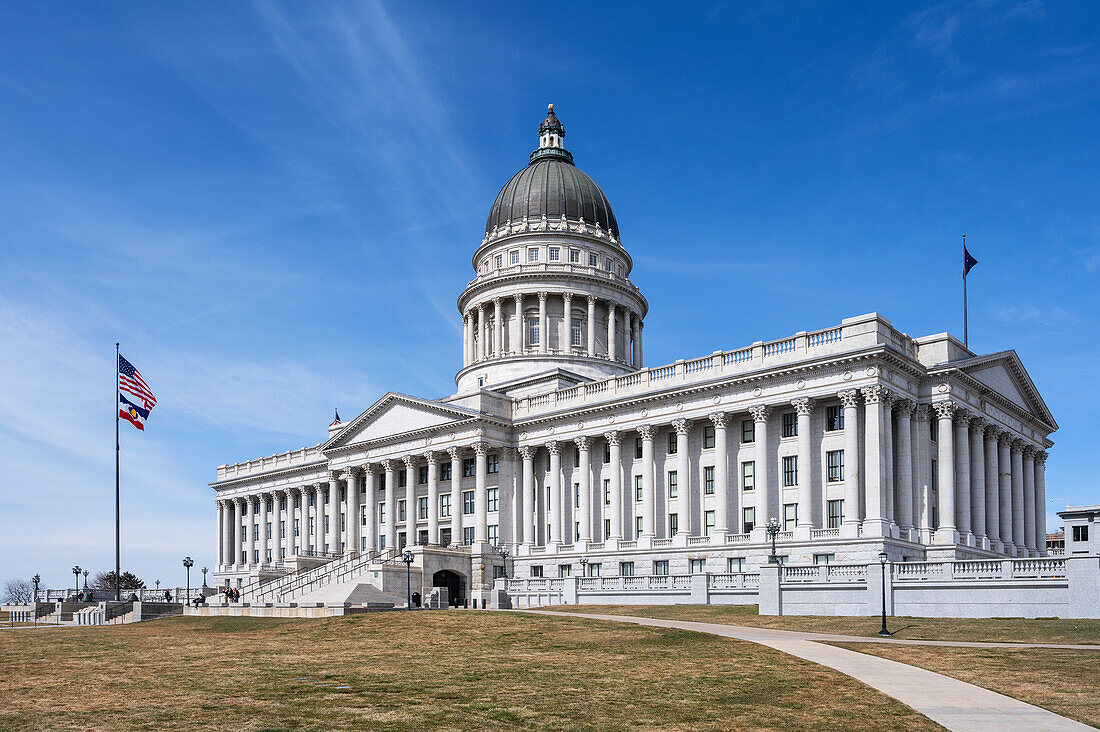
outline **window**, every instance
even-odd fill
[[[495,255],[495,267],[499,269],[503,267],[503,255]]]
[[[440,545],[445,546],[449,546],[452,542],[452,532],[451,528],[440,528]]]
[[[519,264],[520,252],[516,250],[511,251],[509,256],[510,260],[510,264],[514,265]]]
[[[582,323],[580,319],[574,319],[571,320],[571,345],[577,347],[582,346],[582,339],[583,335],[582,330]]]
[[[704,469],[704,495],[713,495],[715,491],[714,478],[714,466],[706,466]]]
[[[611,530],[611,519],[604,519],[604,527],[603,538],[606,539],[606,537],[610,536]],[[603,541],[598,536],[596,541]]]
[[[463,544],[467,546],[474,544],[474,527],[463,527]]]
[[[401,499],[397,501],[398,511],[397,522],[406,521],[406,499]]]
[[[315,504],[315,498],[316,494],[312,492],[311,492],[308,497],[308,506],[312,508]],[[244,512],[247,513],[247,511]]]
[[[532,565],[530,568],[531,577],[536,577],[540,578],[543,577],[543,565]]]
[[[407,487],[407,475],[406,471],[401,471],[397,473],[398,477],[398,487]],[[326,503],[328,502],[326,495]]]
[[[549,250],[549,261],[554,262],[560,261],[560,249],[556,247],[550,247]]]
[[[835,554],[814,554],[814,564],[819,566],[822,565],[827,565],[834,564],[836,560],[835,558]]]
[[[826,452],[826,468],[827,482],[839,482],[844,480],[844,450],[836,450]]]
[[[439,495],[439,514],[440,518],[446,518],[451,516],[451,494],[448,493]]]
[[[668,434],[668,447],[667,454],[672,455],[677,453],[678,442],[677,437],[677,433],[674,431],[670,431]]]
[[[574,483],[573,488],[574,504],[574,508],[579,509],[580,505],[580,494],[579,483]]]
[[[705,425],[703,432],[703,449],[712,449],[715,445],[715,429],[713,425]]]
[[[611,459],[611,452],[610,447],[611,447],[609,442],[605,441],[604,443],[603,462],[605,464],[609,464]]]
[[[1077,542],[1087,542],[1089,539],[1088,525],[1072,526],[1072,541]]]
[[[452,479],[451,462],[445,462],[440,465],[439,473],[441,481],[449,481]]]
[[[580,251],[574,249],[569,251],[569,262],[575,264],[580,262]]]
[[[643,483],[641,475],[636,475],[634,478],[635,501],[639,503],[643,501]]]
[[[308,530],[310,535],[316,535],[315,528],[315,520],[313,517],[309,517],[308,522]]]
[[[384,524],[386,521],[386,505],[384,502],[379,504],[379,521]]]
[[[267,521],[265,529],[266,539],[270,539],[274,537],[272,537],[272,523]]]
[[[794,531],[797,521],[797,503],[789,503],[787,504],[783,504],[783,531],[788,532]]]
[[[294,500],[293,504],[295,509],[299,509],[301,506],[301,496],[299,495],[294,496]]]
[[[611,501],[610,500],[611,496],[610,483],[610,479],[603,479],[604,499],[604,505],[610,505]]]
[[[293,525],[294,529],[294,537],[300,537],[300,519],[294,519]]]
[[[826,407],[826,412],[825,431],[838,431],[844,429],[844,421],[843,410],[840,405]]]
[[[747,507],[743,509],[743,533],[749,533],[753,531],[755,524],[755,511],[754,507]]]
[[[634,576],[634,562],[630,561],[625,562],[619,562],[619,572],[620,576]]]
[[[280,547],[279,552],[279,558],[281,559],[285,559],[286,557],[286,551],[285,547]]]
[[[346,531],[346,514],[341,512],[340,517],[340,531]]]
[[[285,520],[280,520],[279,525],[279,537],[282,538],[286,537],[286,524]]]
[[[705,564],[706,560],[702,558],[694,558],[690,560],[690,574],[697,574],[706,573]]]
[[[471,515],[475,513],[475,491],[470,490],[462,492],[463,504],[463,515]]]
[[[783,466],[783,483],[784,487],[792,487],[798,485],[798,474],[797,456],[784,456],[782,460]]]
[[[742,489],[746,491],[755,489],[755,466],[754,461],[748,461],[741,464]]]
[[[669,499],[677,499],[678,487],[677,471],[670,471],[667,475],[667,481],[668,495]]]
[[[529,317],[527,320],[527,346],[532,347],[537,346],[539,343],[540,334],[539,329],[539,319],[536,317]]]
[[[668,560],[658,560],[653,562],[653,574],[660,576],[667,576],[669,572],[669,564]]]
[[[419,497],[417,500],[417,518],[420,520],[424,520],[428,519],[428,497]]]
[[[643,455],[643,441],[641,437],[637,437],[635,440],[635,459],[642,459]]]
[[[593,577],[597,577],[601,576],[602,567],[602,563],[591,563],[587,565],[586,572],[587,576]]]
[[[330,496],[329,494],[326,490],[324,493],[324,497],[323,504],[328,505],[330,501]],[[400,474],[403,476],[404,474],[405,473]]]
[[[745,570],[745,559],[741,557],[734,557],[730,558],[727,558],[727,573],[743,573]]]
[[[598,267],[598,256],[595,254],[589,254],[589,267]]]
[[[487,526],[487,542],[495,546],[498,542],[499,528],[498,524],[491,524]]]
[[[280,510],[286,510],[287,506],[287,501],[286,497],[280,497],[279,502],[280,506]]]
[[[844,503],[843,499],[827,500],[827,528],[834,529],[840,528],[844,520]]]
[[[713,532],[715,524],[715,511],[711,510],[704,511],[704,536],[711,536]]]
[[[614,260],[609,258],[605,260],[605,267],[606,271],[611,272],[613,271],[614,264]]]
[[[499,494],[499,489],[495,487],[487,489],[487,512],[498,512]]]
[[[938,435],[938,420],[934,418],[929,420],[930,439],[934,442],[937,441]]]
[[[668,526],[669,534],[673,534],[678,533],[678,514],[674,513],[670,513],[668,516]]]
[[[782,415],[782,438],[788,438],[797,436],[797,415],[793,412],[787,412]]]
[[[755,440],[755,424],[753,420],[749,419],[741,421],[741,442],[744,444],[753,443]]]
[[[474,477],[476,472],[476,467],[475,458],[467,458],[463,460],[463,477]]]
[[[934,492],[938,490],[938,477],[937,460],[932,458],[931,463],[931,490]]]
[[[429,543],[429,534],[428,530],[424,529],[417,532],[418,540],[418,544],[425,545]]]
[[[538,262],[538,248],[529,248],[527,251],[528,254],[527,259],[528,262]]]
[[[617,264],[617,272],[618,276],[622,277],[623,275],[623,265],[620,263],[621,264]]]
[[[573,451],[573,468],[580,468],[580,449],[578,448]]]
[[[428,479],[428,466],[420,466],[418,469],[418,484],[426,484]]]
[[[635,516],[635,538],[639,537],[643,532],[643,517],[639,516]]]
[[[487,474],[495,474],[499,472],[498,454],[491,454],[487,456]]]
[[[572,568],[570,564],[558,564],[558,577],[570,577],[572,573],[571,570]]]

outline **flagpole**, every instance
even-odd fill
[[[115,491],[115,557],[116,561],[115,584],[115,600],[120,601],[120,500],[119,477],[119,457],[120,453],[119,436],[119,395],[118,391],[119,383],[119,343],[116,342],[116,350],[114,388],[114,395],[115,407],[114,411],[116,424],[116,468]]]
[[[967,300],[967,286],[965,266],[964,265],[963,284],[963,295],[964,317],[964,346],[968,351],[968,323]],[[966,252],[965,243],[966,235],[963,233],[964,261]]]

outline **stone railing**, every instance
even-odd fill
[[[263,473],[281,469],[306,465],[317,462],[322,462],[326,459],[321,453],[318,446],[306,447],[270,456],[254,459],[231,465],[222,465],[217,468],[217,480],[219,481]]]
[[[910,582],[976,579],[1014,579],[1059,578],[1066,577],[1066,559],[1062,557],[1041,558],[1008,559],[1002,560],[979,560],[924,562],[904,562],[893,565],[894,582]]]

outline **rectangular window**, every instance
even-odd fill
[[[598,267],[598,256],[595,254],[589,254],[589,267]]]
[[[527,262],[538,262],[538,248],[527,248],[528,255]]]
[[[937,460],[932,458],[931,463],[931,471],[930,475],[931,479],[931,490],[935,493],[938,489],[938,475]]]
[[[491,513],[498,511],[499,493],[499,489],[495,487],[487,489],[487,511]]]
[[[611,519],[604,519],[604,527],[603,538],[610,536],[611,530]],[[597,538],[597,541],[601,541],[603,539]]]
[[[715,511],[711,510],[704,511],[704,536],[710,536],[713,532],[715,524]]]
[[[678,533],[678,514],[674,513],[670,513],[668,516],[668,528],[669,534],[673,534]]]
[[[610,443],[605,441],[604,445],[603,460],[603,464],[610,464],[611,454]]]
[[[451,494],[448,493],[439,495],[439,514],[440,518],[447,518],[451,516]]]
[[[741,421],[741,442],[744,444],[753,443],[755,440],[755,422],[750,419]]]
[[[425,520],[429,518],[428,513],[428,497],[417,497],[417,516],[418,520]]]
[[[706,466],[704,469],[704,495],[713,495],[715,491],[714,466]]]
[[[643,481],[641,475],[636,475],[634,478],[634,483],[635,501],[639,503],[643,501]]]
[[[583,332],[582,327],[582,321],[574,318],[575,319],[571,319],[571,338],[570,342],[572,346],[577,347],[582,345]]]
[[[284,510],[285,511],[287,507],[287,501],[286,497],[281,497],[279,500],[280,506],[280,510]]]
[[[843,408],[839,405],[826,407],[825,431],[838,431],[844,428]]]
[[[532,565],[530,568],[530,576],[532,577],[539,578],[543,577],[543,565]]]
[[[668,447],[667,454],[672,455],[677,453],[678,440],[677,439],[677,433],[674,431],[670,431],[668,434]]]
[[[580,505],[580,494],[579,483],[574,483],[574,492],[573,490],[574,498],[574,507],[579,509]]]
[[[827,482],[839,482],[844,480],[844,450],[826,451],[826,468]]]
[[[449,527],[447,528],[440,528],[440,546],[450,546],[452,542],[452,531]]]
[[[643,455],[643,441],[641,437],[637,437],[639,438],[635,438],[635,459],[642,459]]]
[[[462,492],[463,504],[463,515],[471,515],[475,513],[475,491],[471,490]]]
[[[536,317],[529,317],[527,320],[527,345],[530,347],[538,346],[540,337],[539,326],[539,319]]]
[[[269,539],[273,538],[272,533],[272,523],[267,521],[265,528],[266,539]]]
[[[703,432],[703,449],[712,449],[715,445],[715,429],[713,425],[705,425]]]
[[[743,573],[745,570],[745,559],[741,557],[735,557],[731,558],[727,558],[727,573]]]
[[[752,532],[755,525],[755,511],[754,507],[747,507],[743,509],[743,532],[748,533]]]
[[[498,455],[494,454],[487,455],[487,474],[497,474],[499,471],[499,460]]]
[[[558,564],[558,577],[570,577],[572,573],[571,570],[572,568],[570,564]]]
[[[293,525],[294,527],[294,537],[300,537],[300,519],[294,519]]]
[[[610,481],[609,479],[603,479],[604,499],[604,505],[610,505],[611,501],[610,500],[611,496]]]
[[[475,536],[475,532],[474,527],[463,527],[463,544],[467,546],[472,545],[474,541]]]
[[[1089,539],[1088,525],[1085,525],[1072,526],[1072,541],[1077,542],[1087,542]]]
[[[397,521],[402,522],[406,520],[406,499],[399,499],[397,503],[398,509]]]
[[[835,563],[835,554],[814,554],[814,565],[829,565]]]
[[[428,481],[428,466],[420,466],[418,469],[418,484],[426,484]]]
[[[556,247],[550,247],[549,250],[549,261],[554,262],[560,261],[560,249]]]
[[[383,524],[386,522],[386,504],[383,502],[379,504],[379,522]]]
[[[668,560],[657,560],[653,562],[653,575],[666,576],[669,574],[669,564]]]
[[[570,250],[569,255],[569,263],[580,263],[580,250]]]
[[[797,436],[797,415],[793,412],[787,412],[782,415],[782,438],[788,438]]]
[[[938,423],[937,419],[933,418],[929,420],[929,426],[930,438],[933,442],[937,441],[938,435]]]
[[[445,462],[440,465],[440,481],[450,481],[452,478],[451,462]]]
[[[397,473],[398,479],[397,487],[407,487],[407,475],[406,471],[402,470]],[[326,497],[326,503],[327,501],[327,495]]]
[[[755,466],[754,461],[749,461],[741,463],[742,489],[746,491],[755,489]]]
[[[340,517],[340,531],[346,531],[346,514],[341,512]]]
[[[631,561],[619,562],[619,572],[620,576],[634,576],[634,562]]]
[[[499,528],[498,524],[491,524],[487,526],[487,542],[495,546],[498,542]]]
[[[316,535],[315,528],[315,520],[313,517],[309,517],[308,522],[308,530],[310,535]]]
[[[509,255],[510,260],[510,264],[514,265],[519,264],[520,254],[519,250],[512,250]]]
[[[669,499],[676,499],[678,492],[678,479],[676,471],[669,471],[667,475],[667,481],[668,495]]]
[[[294,502],[293,504],[295,509],[299,509],[301,506],[301,499],[300,495],[296,495],[294,498]]]
[[[700,574],[705,573],[706,569],[705,566],[706,560],[702,558],[694,558],[690,560],[690,574]]]
[[[794,531],[797,523],[797,504],[795,503],[783,504],[783,531],[788,532]]]
[[[573,450],[573,468],[580,468],[580,448]]]
[[[607,272],[612,272],[614,267],[614,260],[608,258],[605,261],[605,268]]]
[[[503,264],[503,255],[495,255],[495,266],[497,269],[502,268]]]
[[[587,565],[586,572],[587,576],[592,577],[597,577],[601,576],[602,570],[602,563],[591,563]]]
[[[635,516],[635,538],[639,537],[643,532],[643,516]]]
[[[827,500],[827,528],[832,529],[839,529],[844,520],[844,503],[843,499]]]
[[[784,456],[782,460],[783,468],[783,483],[784,487],[793,487],[798,485],[798,473],[797,456]]]
[[[475,458],[467,458],[463,460],[463,478],[475,477],[476,471],[476,467]]]
[[[286,537],[286,520],[280,520],[279,525],[279,537],[282,538]]]

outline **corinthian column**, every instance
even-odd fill
[[[633,367],[640,369],[642,366],[641,341],[641,315],[636,313],[631,316],[633,335]]]
[[[1000,505],[997,436],[1000,430],[992,424],[987,424],[984,433],[984,444],[986,527],[986,534],[989,540],[990,550],[1000,553],[1004,551],[1000,530]]]
[[[858,423],[858,392],[852,389],[837,393],[843,405],[844,419],[844,488],[843,523],[841,527],[841,535],[847,538],[858,537],[861,518],[860,513],[860,461]]]
[[[971,415],[961,409],[955,416],[954,457],[955,464],[956,510],[956,524],[962,544],[973,545],[973,538],[971,524],[971,499],[970,495],[971,479],[970,452],[969,438]]]
[[[603,435],[608,442],[610,457],[610,503],[611,523],[610,532],[607,539],[616,540],[623,539],[623,511],[622,488],[621,434],[617,431],[609,431]]]
[[[728,468],[727,415],[723,413],[714,413],[708,416],[714,426],[715,440],[715,449],[714,488],[716,499],[715,536],[718,543],[724,543],[726,535],[729,531],[729,501]]]
[[[980,417],[973,417],[969,424],[970,433],[968,437],[970,449],[970,485],[971,529],[975,537],[974,545],[979,548],[988,548],[988,543],[986,527],[986,507],[984,445],[984,432],[985,420]]]
[[[590,357],[596,357],[595,342],[595,310],[596,298],[589,295],[587,299],[588,305],[586,330],[587,332],[587,355]]]
[[[689,440],[691,422],[684,419],[678,419],[671,422],[676,433],[677,445],[677,455],[676,460],[678,483],[679,498],[682,508],[683,519],[679,524],[677,533],[685,535],[701,535],[702,531],[695,524],[700,520],[698,508],[701,504],[701,500],[697,499],[694,492],[690,469]]]
[[[346,483],[346,501],[347,505],[346,516],[346,542],[348,550],[357,554],[361,550],[360,527],[360,493],[358,489],[357,475],[354,469],[349,468],[340,476]]]
[[[493,299],[494,307],[494,354],[497,358],[504,356],[504,350],[502,303],[502,298],[498,297]]]
[[[1024,504],[1023,471],[1022,453],[1024,448],[1024,442],[1019,439],[1014,439],[1010,447],[1011,451],[1011,477],[1012,509],[1012,532],[1013,542],[1017,550],[1017,556],[1027,556],[1024,526],[1025,508]]]
[[[488,354],[487,343],[488,329],[485,314],[484,305],[477,305],[477,360],[484,360]]]
[[[895,514],[901,538],[912,541],[914,524],[912,421],[912,414],[915,404],[907,398],[898,402],[897,409],[898,416],[897,427],[898,432],[897,443],[897,501]]]
[[[514,294],[515,308],[515,316],[512,322],[512,331],[510,341],[510,351],[516,354],[520,354],[524,353],[523,333],[523,306],[524,294]]]
[[[589,447],[590,439],[586,436],[581,436],[574,439],[579,455],[579,522],[579,531],[576,539],[580,542],[590,542],[592,538],[592,505],[591,472]]]
[[[259,540],[259,560],[261,563],[269,561],[266,553],[270,550],[269,536],[267,527],[269,519],[266,494],[262,493],[259,494],[260,516],[259,529],[260,533]]]
[[[646,538],[647,542],[656,536],[656,523],[654,483],[653,429],[651,425],[644,425],[637,428],[642,441],[642,488],[643,498],[642,502],[643,530],[641,536]]]
[[[463,365],[464,367],[470,364],[471,360],[470,355],[470,331],[470,315],[468,312],[463,314]]]
[[[1000,505],[1000,532],[1005,554],[1016,555],[1015,547],[1013,543],[1013,515],[1012,474],[1010,447],[1012,439],[1011,435],[1007,432],[1002,431],[998,436],[998,462]]]
[[[798,540],[810,540],[813,525],[812,514],[813,509],[812,498],[812,452],[811,417],[814,405],[808,397],[793,399],[791,403],[795,407],[797,418],[797,520],[794,536]]]
[[[616,304],[609,302],[608,305],[608,359],[612,361],[616,361]]]
[[[217,556],[217,564],[219,568],[225,563],[226,547],[225,537],[226,517],[226,513],[223,500],[216,501],[217,519],[217,545],[218,549]]]
[[[487,465],[488,443],[478,442],[474,444],[475,458],[475,542],[484,543],[488,542],[487,531]]]
[[[428,518],[428,544],[439,544],[439,518],[438,495],[438,455],[433,451],[428,451],[423,454],[427,464],[427,477],[428,481],[427,488]]]
[[[1034,457],[1037,450],[1032,446],[1026,445],[1023,450],[1023,466],[1024,540],[1029,556],[1037,556],[1036,537],[1033,528],[1036,524],[1035,519],[1036,508],[1034,474]]]
[[[563,500],[562,494],[561,473],[560,444],[556,441],[550,441],[545,444],[550,456],[550,486],[551,502],[549,523],[550,531],[549,544],[556,546],[561,545]]]
[[[415,456],[407,455],[402,458],[405,465],[406,485],[405,497],[406,511],[405,529],[406,533],[406,546],[414,546],[418,544],[417,530],[416,473]]]
[[[538,508],[539,500],[536,494],[534,470],[534,461],[537,449],[533,446],[522,446],[518,449],[522,464],[522,482],[521,493],[523,497],[521,501],[531,500],[530,505],[523,520],[524,528],[523,543],[528,546],[532,546],[537,542],[538,518]],[[524,517],[524,505],[520,502],[518,514]]]
[[[763,541],[766,535],[765,526],[769,518],[768,514],[769,506],[769,480],[768,431],[767,426],[770,413],[770,407],[763,405],[756,405],[749,408],[750,413],[754,421],[755,456],[754,461],[754,496],[755,500],[754,517],[754,527],[752,533],[753,541]]]
[[[1036,524],[1035,529],[1037,550],[1040,556],[1046,556],[1046,518],[1045,465],[1048,455],[1046,451],[1039,451],[1036,455],[1034,464],[1035,472],[1034,477],[1036,497]]]
[[[386,549],[392,551],[396,549],[397,545],[396,518],[397,514],[396,483],[396,472],[397,466],[395,460],[388,459],[381,462],[384,473],[384,490],[385,518],[383,526]]]
[[[242,553],[244,550],[244,540],[242,536],[242,529],[244,517],[244,511],[245,501],[242,499],[234,499],[235,513],[233,548],[234,555],[232,564],[237,564],[246,563],[246,560],[242,562]]]
[[[366,523],[364,529],[364,536],[367,552],[377,551],[377,505],[376,478],[377,466],[373,464],[364,464],[365,487]]]
[[[548,296],[547,292],[538,292],[539,308],[539,337],[538,352],[543,354],[548,353],[549,334],[546,301]]]
[[[461,462],[461,450],[457,447],[449,447],[447,451],[450,459],[451,471],[451,540],[453,545],[460,546],[464,544],[463,529],[463,506],[461,484],[462,467]]]
[[[571,302],[573,294],[569,292],[563,293],[563,315],[559,332],[559,349],[562,353],[567,354],[571,353]]]
[[[939,516],[940,523],[935,539],[937,543],[956,544],[959,538],[956,523],[956,497],[954,469],[953,421],[956,405],[946,401],[933,404],[938,421],[937,436],[937,461]]]
[[[878,384],[862,388],[865,404],[864,456],[865,460],[864,486],[867,516],[862,524],[862,532],[864,536],[882,537],[888,534],[888,523],[885,513],[885,459],[883,447],[883,409],[886,390]]]

